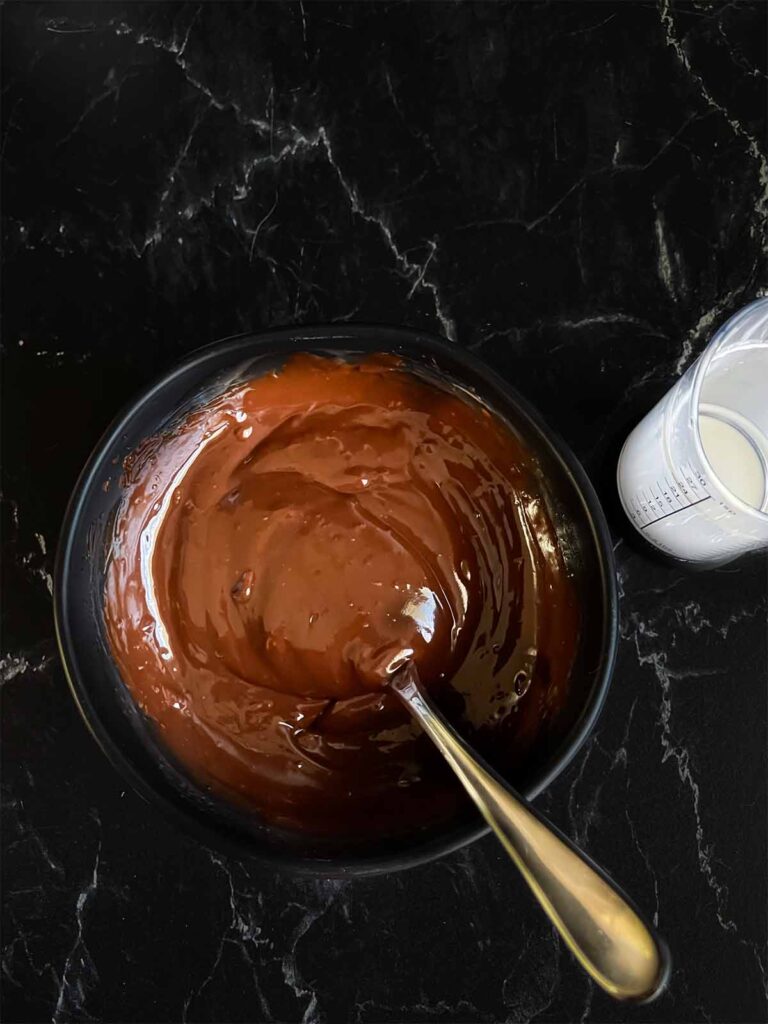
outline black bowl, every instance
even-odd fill
[[[371,326],[289,328],[233,338],[198,350],[144,393],[116,420],[96,447],[78,481],[65,518],[55,572],[55,616],[59,646],[72,693],[89,728],[110,760],[132,786],[173,820],[208,845],[241,857],[256,857],[296,871],[327,876],[360,875],[393,870],[425,862],[466,845],[487,832],[487,827],[469,806],[449,823],[386,841],[361,840],[355,844],[316,840],[269,826],[201,789],[159,744],[152,728],[135,706],[112,660],[103,619],[103,583],[112,523],[121,499],[120,477],[123,458],[140,443],[238,379],[277,367],[292,353],[303,351],[350,356],[383,351],[395,353],[432,376],[469,391],[521,434],[538,455],[551,516],[576,585],[582,612],[581,635],[567,703],[558,717],[559,724],[519,776],[511,780],[528,799],[535,797],[571,762],[594,725],[607,692],[616,653],[618,604],[611,540],[598,499],[576,458],[524,399],[480,361],[449,343],[417,331]]]

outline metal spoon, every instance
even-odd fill
[[[669,974],[670,962],[667,947],[603,871],[528,804],[466,745],[432,703],[421,685],[415,667],[409,662],[391,678],[391,687],[445,757],[482,814],[520,870],[527,883],[578,961],[596,983],[617,1000],[647,1001],[662,992]]]

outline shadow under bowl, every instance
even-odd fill
[[[114,422],[98,444],[80,476],[65,518],[56,563],[54,601],[57,637],[71,691],[88,727],[114,766],[133,787],[172,820],[208,846],[241,858],[256,858],[293,872],[338,877],[388,872],[426,862],[468,844],[489,831],[476,812],[468,805],[451,821],[391,839],[329,840],[281,830],[235,807],[195,783],[157,740],[151,725],[137,709],[112,659],[103,616],[104,575],[114,518],[121,500],[120,478],[124,458],[145,439],[165,429],[233,383],[278,367],[297,351],[352,357],[383,351],[393,353],[432,378],[471,393],[522,436],[538,457],[548,509],[576,590],[582,618],[579,643],[566,698],[556,722],[519,775],[510,780],[527,799],[535,798],[573,759],[595,723],[606,695],[614,665],[618,630],[618,601],[611,539],[597,496],[575,456],[519,394],[479,360],[452,344],[422,332],[388,327],[352,325],[290,328],[229,339],[198,350],[143,393]]]

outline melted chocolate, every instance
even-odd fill
[[[453,814],[460,791],[386,685],[391,674],[410,657],[451,718],[482,745],[485,735],[523,760],[564,699],[579,632],[574,596],[536,477],[534,456],[512,432],[476,401],[441,389],[381,355],[353,363],[307,355],[292,358],[282,370],[239,384],[190,415],[172,431],[146,442],[126,463],[124,492],[107,569],[105,615],[112,650],[126,685],[174,754],[198,780],[281,825],[326,835],[397,834]]]

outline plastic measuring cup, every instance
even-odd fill
[[[700,357],[629,435],[620,455],[617,476],[619,493],[625,511],[639,532],[658,548],[675,557],[697,563],[721,564],[752,550],[768,547],[768,299],[759,299],[741,310],[718,330]]]

